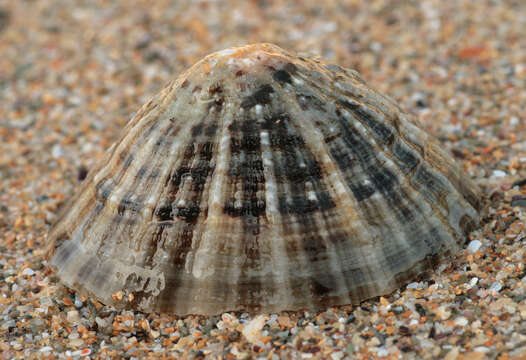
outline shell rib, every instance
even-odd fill
[[[48,235],[50,263],[64,284],[114,306],[180,314],[213,314],[233,310],[276,312],[284,310],[319,309],[329,306],[353,303],[392,292],[462,246],[468,233],[479,225],[479,190],[461,171],[448,154],[390,99],[367,86],[356,72],[313,59],[298,57],[270,44],[257,44],[220,51],[201,60],[147,103],[127,125],[120,140],[111,146],[105,157],[64,209]],[[121,291],[126,295],[120,302],[113,294]]]

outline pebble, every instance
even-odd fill
[[[32,276],[36,273],[30,268],[26,268],[22,271],[22,275],[28,276]]]
[[[57,159],[63,157],[65,154],[64,150],[60,144],[55,144],[52,148],[52,154],[53,158]]]
[[[505,172],[501,170],[495,170],[492,172],[492,176],[498,178],[502,178],[507,176],[506,172]]]
[[[246,324],[243,329],[242,332],[246,339],[250,342],[254,344],[260,340],[262,336],[261,330],[265,324],[269,316],[263,315],[258,315],[253,319]]]
[[[67,312],[67,321],[74,324],[78,323],[80,320],[80,316],[78,311],[74,310]]]
[[[484,354],[489,352],[491,350],[487,347],[481,346],[474,348],[475,352],[480,352]]]
[[[472,240],[468,245],[467,249],[472,253],[476,253],[480,248],[482,246],[482,242],[478,240]]]
[[[95,321],[100,328],[104,328],[108,326],[108,324],[106,320],[99,317],[97,317],[96,316]]]
[[[289,317],[287,316],[279,316],[277,319],[278,322],[280,326],[285,327],[291,327],[291,321]]]
[[[448,309],[444,306],[441,306],[438,308],[437,315],[441,320],[447,320],[451,316],[451,312],[447,310]]]
[[[458,347],[455,346],[455,347],[448,352],[444,358],[444,360],[454,360],[458,358],[460,352]]]
[[[464,317],[459,317],[455,319],[455,324],[459,326],[465,326],[469,323],[467,319]]]
[[[83,306],[83,302],[79,299],[75,299],[74,304],[75,307],[77,308],[81,308]]]
[[[421,283],[417,282],[413,282],[409,284],[408,284],[406,288],[409,289],[415,289],[420,288],[422,287]]]
[[[381,357],[385,357],[389,355],[389,353],[387,349],[383,348],[379,348],[376,354],[376,356]]]
[[[331,359],[334,360],[340,360],[344,358],[345,356],[344,352],[342,351],[336,351],[331,354]]]
[[[512,200],[511,205],[513,207],[519,206],[517,207],[522,207],[526,208],[526,196],[525,198],[521,198]]]
[[[494,292],[497,293],[502,289],[502,284],[500,282],[496,281],[492,283],[489,289],[489,290]]]
[[[80,347],[84,345],[84,343],[83,339],[78,338],[71,340],[69,343],[70,346],[76,348]]]

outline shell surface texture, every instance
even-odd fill
[[[289,53],[272,44],[255,44],[210,54],[176,79],[150,101],[128,122],[120,139],[108,149],[104,159],[90,173],[75,196],[65,206],[49,233],[48,257],[50,265],[64,284],[104,303],[120,307],[178,314],[215,314],[226,311],[277,312],[286,310],[315,309],[353,303],[391,292],[432,268],[463,245],[469,232],[479,226],[480,192],[443,149],[388,97],[368,87],[355,71]]]

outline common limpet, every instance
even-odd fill
[[[291,54],[269,43],[222,50],[204,58],[148,102],[127,125],[120,140],[111,146],[105,157],[88,176],[78,193],[69,201],[49,233],[50,264],[64,283],[107,304],[143,310],[187,314],[213,314],[233,310],[257,312],[309,309],[352,303],[391,292],[430,268],[465,242],[467,233],[479,225],[480,196],[478,190],[447,153],[389,98],[367,86],[356,71]]]

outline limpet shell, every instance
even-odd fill
[[[129,121],[120,140],[114,144],[62,211],[49,233],[49,263],[64,284],[113,306],[180,314],[214,314],[226,311],[275,312],[284,310],[317,309],[346,304],[389,293],[433,267],[447,255],[455,253],[465,241],[467,233],[479,226],[480,192],[445,151],[388,97],[370,88],[355,71],[289,53],[269,43],[222,50],[203,59],[162,90]]]

